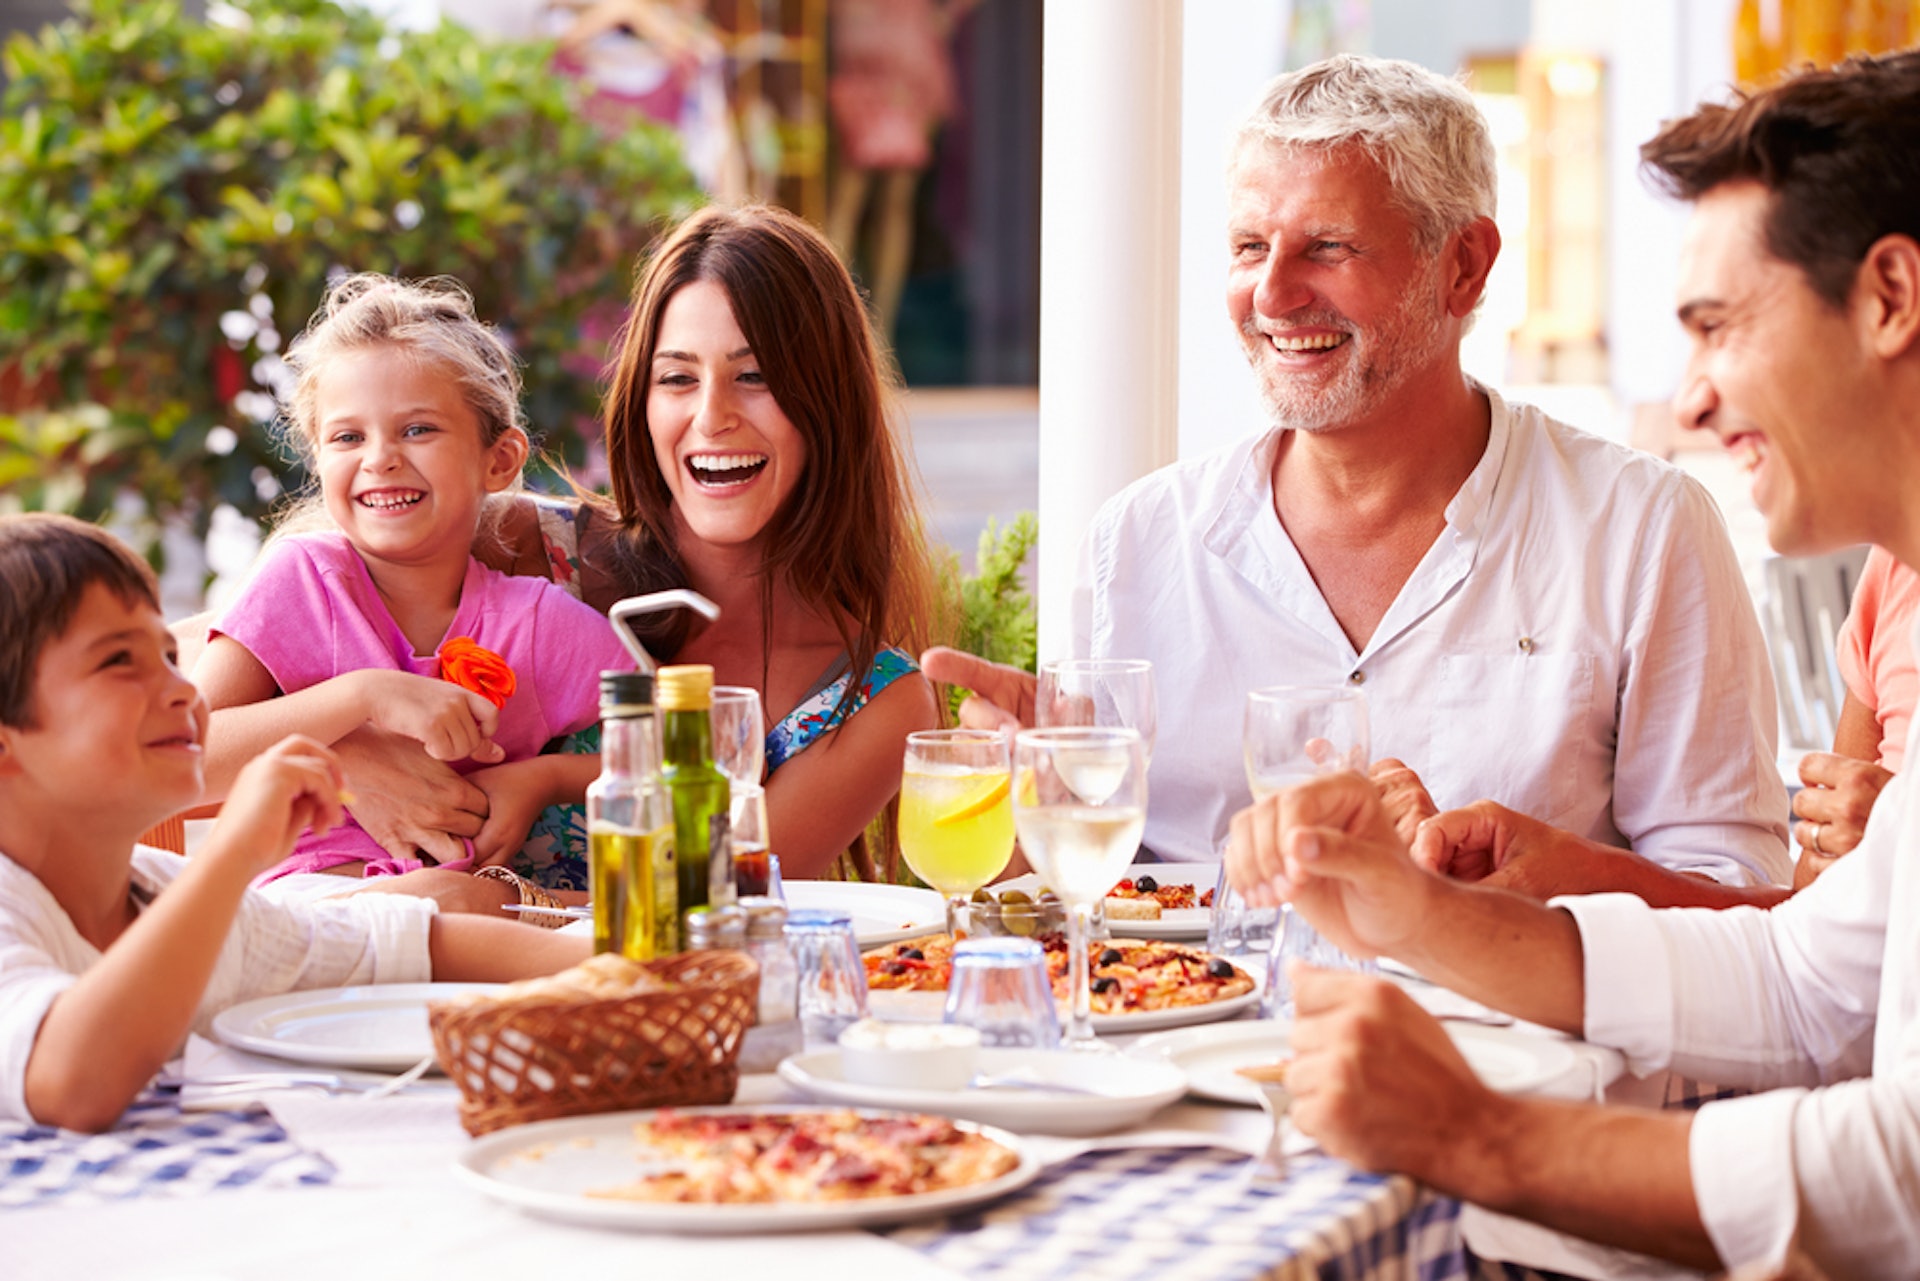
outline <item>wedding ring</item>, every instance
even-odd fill
[[[1810,852],[1825,857],[1820,845],[1820,837],[1824,824],[1815,823],[1811,825],[1811,833],[1808,848]]]

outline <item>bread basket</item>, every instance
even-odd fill
[[[439,1066],[461,1090],[460,1117],[465,1130],[476,1136],[512,1125],[576,1114],[730,1102],[738,1083],[738,1054],[757,1007],[758,971],[753,959],[738,951],[694,951],[636,964],[607,954],[551,979],[511,985],[500,994],[432,1003],[429,1020]]]

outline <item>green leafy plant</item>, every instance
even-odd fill
[[[350,269],[458,277],[474,294],[479,315],[502,328],[525,363],[527,412],[550,452],[576,464],[585,457],[606,338],[616,324],[636,259],[662,222],[700,200],[670,131],[641,125],[607,137],[579,111],[578,87],[550,69],[551,44],[491,44],[452,24],[427,33],[394,33],[369,14],[324,0],[231,0],[229,22],[184,18],[173,0],[80,0],[75,19],[8,43],[3,55],[9,84],[0,112],[0,488],[0,504],[56,508],[98,518],[131,492],[157,516],[183,516],[202,529],[218,502],[258,516],[296,477],[270,434],[271,389],[286,376],[278,355],[318,304],[330,273]]]
[[[947,550],[937,568],[943,593],[957,601],[953,646],[991,660],[1033,672],[1037,659],[1037,623],[1034,604],[1022,574],[1038,538],[1037,518],[1030,512],[1022,512],[1003,527],[990,518],[980,537],[974,575],[962,575],[958,556]],[[957,719],[959,706],[969,692],[956,687],[948,690],[950,718]]]

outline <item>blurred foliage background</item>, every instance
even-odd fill
[[[669,129],[638,126],[607,137],[578,111],[576,83],[552,72],[550,44],[490,44],[451,24],[427,33],[392,32],[374,16],[323,0],[234,0],[218,23],[183,16],[173,0],[80,0],[76,18],[5,47],[8,85],[0,115],[0,507],[59,509],[97,520],[135,498],[149,521],[183,520],[201,535],[219,503],[256,518],[300,478],[270,431],[280,352],[306,322],[333,271],[376,270],[407,277],[451,274],[473,291],[480,316],[501,327],[525,363],[528,415],[551,455],[578,465],[596,434],[597,379],[639,257],[661,224],[701,201]]]

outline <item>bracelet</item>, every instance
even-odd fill
[[[505,866],[490,865],[473,872],[476,878],[500,881],[515,886],[521,905],[557,908],[561,906],[558,899],[544,888],[529,881]],[[569,923],[569,919],[561,914],[527,913],[520,916],[524,923],[547,929],[559,929]]]

